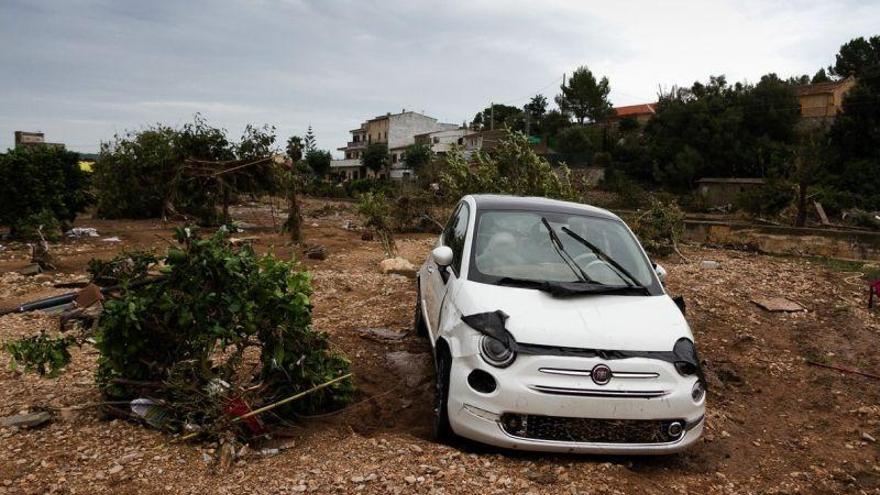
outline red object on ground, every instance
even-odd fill
[[[226,413],[233,416],[239,417],[251,412],[252,410],[248,404],[240,397],[236,397],[229,401],[226,408]],[[256,415],[241,420],[246,424],[252,433],[258,435],[264,433],[266,429],[262,422]]]
[[[880,297],[880,279],[870,283],[869,286],[869,298],[868,309],[873,308],[874,304],[874,295]]]

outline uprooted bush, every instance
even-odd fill
[[[447,155],[445,168],[440,177],[442,192],[449,201],[455,201],[466,194],[487,193],[494,193],[531,196],[540,196],[568,200],[576,200],[578,195],[571,181],[569,169],[564,165],[554,169],[546,160],[535,153],[525,135],[517,132],[507,134],[491,153],[477,152],[472,157],[473,163],[469,162],[460,151],[454,150]]]
[[[677,246],[681,239],[684,232],[684,213],[674,201],[665,203],[652,197],[649,207],[644,211],[639,213],[632,225],[633,229],[646,251],[653,255],[666,256],[678,250]]]
[[[258,256],[250,246],[234,247],[225,228],[205,239],[186,227],[175,232],[180,246],[169,249],[164,259],[163,276],[148,284],[130,284],[123,280],[121,294],[106,301],[93,336],[100,354],[96,380],[104,396],[111,401],[141,400],[161,412],[145,418],[151,425],[175,432],[197,432],[211,439],[228,430],[244,436],[254,433],[254,423],[234,419],[246,411],[269,405],[349,373],[349,360],[330,349],[327,335],[311,329],[310,278],[291,261],[282,261],[271,255]],[[344,406],[350,399],[354,391],[351,379],[345,379],[272,409],[272,415],[260,415],[264,420],[320,413]],[[53,346],[41,343],[51,361],[42,369],[55,370],[66,357]],[[40,363],[23,363],[38,369]],[[136,272],[128,269],[115,274]]]
[[[274,150],[275,137],[274,128],[267,126],[258,127],[247,125],[239,143],[232,142],[224,129],[212,127],[197,113],[193,121],[177,128],[160,125],[114,137],[111,142],[103,143],[94,170],[98,215],[107,218],[153,218],[165,215],[178,214],[193,218],[205,225],[215,225],[228,219],[227,209],[239,194],[275,193],[279,191],[281,171],[270,158]]]
[[[10,226],[12,236],[26,240],[39,240],[38,230],[41,225],[43,235],[50,240],[61,236],[62,230],[70,227],[77,214],[84,209],[89,200],[87,189],[88,175],[79,168],[79,154],[52,146],[35,146],[14,148],[0,155],[0,224]]]
[[[364,220],[366,226],[374,229],[382,244],[385,254],[389,257],[396,256],[397,252],[392,230],[392,226],[391,205],[382,193],[376,193],[369,192],[361,194],[357,208],[358,212]]]

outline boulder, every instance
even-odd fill
[[[410,278],[415,278],[417,269],[416,266],[404,258],[400,257],[386,259],[380,262],[379,267],[381,272],[385,274],[394,274],[403,275]]]

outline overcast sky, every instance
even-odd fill
[[[0,0],[0,150],[12,146],[14,130],[44,130],[48,141],[67,143],[69,149],[91,153],[115,134],[158,122],[180,125],[199,112],[237,138],[247,123],[276,125],[280,143],[312,124],[320,147],[334,150],[348,141],[348,130],[376,115],[408,109],[419,111],[448,122],[462,123],[493,101],[520,106],[539,91],[553,101],[563,74],[583,64],[611,80],[611,101],[616,105],[655,101],[659,86],[686,85],[714,74],[726,74],[729,80],[755,80],[771,70],[782,76],[810,73],[831,63],[840,45],[852,38],[880,33],[880,1],[842,2],[817,1],[771,2],[757,1],[634,2],[479,0],[432,1],[302,0]]]

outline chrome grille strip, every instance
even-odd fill
[[[586,370],[559,368],[549,368],[543,367],[538,369],[539,372],[547,374],[563,375],[570,376],[578,376],[589,377],[591,374],[591,370]],[[651,379],[659,377],[659,373],[649,372],[636,372],[612,371],[612,378],[633,379]]]
[[[584,397],[608,397],[631,398],[655,398],[667,395],[668,391],[658,390],[626,391],[599,389],[589,389],[562,387],[558,387],[539,385],[533,385],[529,388],[538,392],[557,395],[586,396]]]

